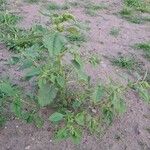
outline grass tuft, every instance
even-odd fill
[[[115,65],[122,68],[130,70],[134,68],[136,64],[135,60],[131,57],[124,56],[120,56],[118,57],[113,59],[112,61],[113,65]]]
[[[147,42],[143,43],[138,43],[133,46],[137,49],[139,49],[143,50],[144,54],[144,56],[150,60],[150,42]]]

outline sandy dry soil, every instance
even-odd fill
[[[13,119],[7,122],[4,128],[0,130],[0,150],[150,150],[150,106],[140,100],[134,92],[131,91],[126,94],[126,98],[127,110],[125,114],[119,118],[116,119],[111,127],[107,131],[104,136],[94,136],[92,137],[87,134],[86,133],[80,145],[76,145],[72,144],[69,140],[57,143],[52,139],[52,129],[47,122],[42,129],[38,129],[31,125],[25,124],[19,120]],[[84,54],[97,53],[101,57],[102,61],[100,65],[94,70],[88,63],[86,69],[87,73],[91,75],[93,79],[101,79],[106,82],[109,77],[119,82],[126,83],[124,76],[132,80],[134,77],[123,70],[111,65],[111,64],[107,57],[118,56],[118,52],[127,55],[134,55],[142,64],[144,69],[150,69],[150,63],[143,58],[140,51],[135,50],[130,46],[136,43],[141,42],[148,41],[150,38],[150,23],[140,24],[134,24],[130,23],[123,19],[119,16],[115,15],[122,8],[122,4],[121,0],[95,0],[95,2],[103,2],[108,5],[108,9],[99,11],[98,16],[91,17],[85,13],[82,7],[77,8],[73,8],[69,11],[75,15],[77,19],[84,22],[88,20],[90,29],[88,33],[89,40],[82,46],[81,51]],[[17,1],[16,0],[17,6],[12,2],[15,2],[11,0],[11,9],[12,9],[20,13],[24,16],[24,19],[20,25],[27,28],[34,24],[38,22],[43,23],[47,23],[47,18],[43,18],[39,12],[41,8],[41,4],[29,4]],[[9,76],[16,85],[21,82],[22,73],[19,71],[17,66],[10,67],[6,64],[7,60],[13,55],[2,45],[0,45],[0,74],[3,76]],[[109,34],[112,27],[116,27],[121,29],[118,37],[114,37]],[[58,3],[63,2],[63,0],[57,0]],[[26,87],[26,83],[20,83]],[[27,88],[26,90],[31,90]]]

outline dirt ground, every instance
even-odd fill
[[[84,137],[79,145],[74,145],[71,141],[55,142],[52,138],[52,129],[49,123],[45,123],[42,129],[37,129],[34,125],[26,124],[19,120],[15,119],[8,121],[3,129],[0,129],[0,150],[150,150],[150,106],[137,97],[136,93],[129,91],[126,95],[126,102],[127,108],[126,113],[122,116],[114,120],[113,125],[108,129],[104,135],[98,136],[90,136],[85,133]],[[109,57],[118,56],[119,53],[127,55],[134,55],[142,65],[143,69],[147,69],[150,70],[150,63],[141,56],[141,52],[134,49],[130,46],[140,42],[144,42],[150,40],[150,23],[140,24],[134,24],[126,21],[116,14],[121,10],[123,5],[121,0],[94,0],[95,3],[102,2],[108,5],[108,9],[100,10],[98,15],[92,17],[86,14],[82,7],[72,8],[69,10],[79,21],[88,22],[90,30],[87,32],[88,36],[88,39],[81,48],[81,52],[85,56],[95,52],[102,60],[99,66],[93,69],[90,64],[86,64],[86,72],[92,76],[93,81],[99,79],[106,82],[110,76],[115,81],[122,83],[126,83],[126,77],[133,81],[134,77],[126,71],[115,66],[113,66],[107,58]],[[47,23],[47,18],[43,18],[39,11],[41,9],[44,2],[36,4],[29,4],[24,2],[11,0],[9,7],[16,12],[24,16],[22,21],[19,26],[27,28],[37,23]],[[22,72],[19,71],[17,66],[9,67],[6,63],[13,54],[9,51],[1,43],[0,48],[0,72],[1,76],[9,76],[14,83],[17,84],[21,82]],[[114,27],[121,29],[117,38],[109,34],[110,30]],[[28,87],[24,90],[30,90],[25,82],[20,83],[25,87]],[[62,0],[53,0],[60,3],[65,1]]]

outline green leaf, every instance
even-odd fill
[[[29,72],[26,73],[25,77],[26,79],[30,79],[35,76],[38,76],[40,73],[41,72],[39,68],[32,67]]]
[[[72,107],[76,110],[80,107],[82,103],[79,101],[77,100],[73,102]]]
[[[29,68],[33,66],[33,62],[30,60],[26,59],[25,61],[24,59],[22,66],[21,65],[20,69],[23,70],[27,68]]]
[[[55,138],[59,140],[63,140],[69,138],[69,133],[67,128],[61,128],[63,129],[59,129],[56,133]]]
[[[61,33],[55,32],[53,33],[52,33],[48,35],[44,36],[43,41],[43,45],[46,46],[44,47],[48,49],[49,53],[49,54],[52,58],[53,54],[54,56],[58,55],[65,50],[65,47],[66,41],[65,37],[60,34]]]
[[[75,55],[75,57],[72,61],[72,63],[77,70],[83,70],[83,63],[79,55]]]
[[[83,67],[83,61],[81,59],[80,55],[76,54],[78,55],[75,55],[73,61],[72,59],[72,63],[76,70],[78,74],[79,79],[85,81],[89,80],[88,79],[88,76],[85,74],[83,70],[84,70]]]
[[[41,128],[43,125],[44,121],[38,114],[33,111],[34,112],[26,112],[22,113],[22,119],[26,120],[27,123],[34,123],[35,124],[37,128]]]
[[[117,109],[117,112],[120,113],[124,113],[126,109],[125,101],[122,99],[120,99]]]
[[[33,45],[33,46],[27,49],[26,50],[24,53],[25,57],[28,58],[35,59],[39,57],[39,45]]]
[[[0,114],[0,127],[1,127],[5,124],[6,120],[6,118]]]
[[[114,117],[114,113],[112,112],[111,108],[110,108],[106,106],[107,107],[103,107],[102,109],[103,115],[105,121],[109,126],[112,122]]]
[[[79,32],[76,27],[71,27],[67,28],[67,31],[70,33],[74,34],[78,34]]]
[[[73,128],[73,131],[71,131],[71,137],[72,141],[76,144],[79,144],[81,140],[82,136],[82,132],[77,128]]]
[[[44,121],[41,117],[36,114],[34,114],[34,119],[33,117],[34,123],[35,124],[37,128],[41,128],[43,126],[44,122]]]
[[[98,85],[100,86],[97,86],[93,94],[93,101],[96,102],[96,103],[101,101],[103,97],[104,93],[104,89],[102,85]]]
[[[8,62],[10,65],[15,65],[19,62],[20,58],[17,56],[12,56]]]
[[[84,126],[85,118],[85,117],[84,113],[79,113],[75,116],[75,120],[79,125]]]
[[[141,87],[139,88],[138,89],[138,90],[140,98],[141,98],[146,102],[150,103],[150,97],[149,90],[145,89]]]
[[[60,113],[56,112],[52,114],[49,118],[50,121],[55,123],[61,121],[63,119],[64,115]]]
[[[56,97],[58,90],[54,85],[50,85],[47,83],[44,83],[40,84],[40,85],[38,93],[38,101],[39,105],[43,107],[48,105],[51,104]]]
[[[63,88],[65,84],[65,80],[64,77],[60,76],[59,74],[56,78],[56,80],[60,87]]]
[[[16,116],[20,118],[22,117],[22,105],[21,101],[19,97],[16,97],[12,104],[12,112],[15,113]]]
[[[14,96],[15,94],[14,88],[13,88],[9,82],[4,82],[0,83],[0,91],[8,95],[9,96]]]

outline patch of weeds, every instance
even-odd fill
[[[124,3],[125,5],[123,9],[120,13],[120,14],[122,17],[123,18],[130,22],[138,24],[143,24],[141,23],[149,22],[149,17],[145,17],[147,16],[143,17],[141,14],[141,12],[145,12],[149,13],[150,11],[150,3],[147,2],[142,0],[124,0]]]
[[[133,9],[125,7],[125,9],[124,7],[122,11],[120,11],[120,16],[121,14],[122,18],[132,23],[139,24],[141,24],[145,22],[149,21],[148,18],[149,17],[142,17],[141,15],[134,12]]]
[[[21,19],[21,17],[13,14],[7,11],[1,11],[0,14],[0,21],[1,25],[14,25],[18,23]]]
[[[6,8],[7,1],[5,0],[0,0],[0,11],[4,11]]]
[[[139,43],[134,45],[134,48],[143,50],[144,54],[144,56],[150,60],[150,42],[146,42],[144,43]]]
[[[144,22],[150,22],[150,16],[142,16],[143,23]]]
[[[80,5],[80,3],[75,1],[73,2],[68,2],[70,6],[75,7],[79,7]]]
[[[49,2],[47,5],[47,9],[51,11],[58,10],[66,10],[70,8],[68,4],[66,3],[62,4],[58,4],[55,2]]]
[[[49,121],[55,125],[57,130],[54,137],[61,140],[71,138],[76,143],[80,143],[84,130],[88,131],[92,134],[96,132],[100,132],[100,127],[106,124],[110,125],[115,117],[125,111],[125,103],[123,99],[123,94],[126,88],[115,84],[111,82],[109,85],[103,85],[99,83],[94,87],[92,87],[90,78],[84,71],[84,65],[85,63],[83,59],[77,51],[73,51],[69,46],[70,42],[66,37],[71,34],[81,34],[76,26],[69,26],[70,22],[75,20],[74,16],[68,13],[64,13],[61,15],[53,15],[52,22],[52,27],[47,29],[46,27],[39,26],[34,27],[29,30],[21,30],[11,25],[11,21],[8,23],[3,22],[3,33],[5,33],[2,38],[5,43],[14,49],[21,48],[20,55],[20,63],[22,64],[19,69],[26,69],[25,79],[29,80],[34,77],[36,86],[35,97],[35,101],[29,101],[25,93],[15,86],[6,81],[0,81],[0,95],[2,99],[0,107],[2,112],[6,107],[18,118],[23,120],[28,123],[34,123],[38,127],[42,127],[43,123],[43,118],[38,115],[39,109],[50,106],[56,110],[53,114],[49,114]],[[64,58],[68,53],[71,59],[69,65],[65,65]],[[94,64],[98,63],[98,59],[94,57],[90,60]],[[0,114],[0,122],[4,122],[3,115],[5,111]],[[75,45],[77,40],[82,41],[76,38],[72,41],[72,45]],[[72,82],[77,89],[72,88]],[[13,63],[17,63],[15,58]],[[4,24],[8,24],[6,28]]]
[[[4,115],[0,114],[0,127],[1,127],[5,124],[6,120]]]
[[[79,43],[87,41],[86,40],[86,39],[84,35],[80,33],[72,33],[74,34],[69,34],[67,37],[67,39],[71,42],[79,42]]]
[[[42,27],[37,25],[37,26],[34,27],[30,29],[24,30],[25,29],[20,29],[16,27],[14,27],[4,26],[2,30],[1,29],[0,37],[1,41],[6,44],[6,45],[10,50],[14,50],[15,52],[19,52],[24,50],[26,48],[33,46],[34,44],[41,43],[40,41],[41,39],[41,34],[43,34],[43,32],[46,32],[41,28]]]
[[[25,2],[29,3],[33,4],[31,3],[37,3],[41,1],[39,0],[24,0]]]
[[[142,0],[124,0],[124,2],[126,6],[134,9],[138,11],[144,12],[148,12],[149,14],[150,10],[150,3],[148,1]]]
[[[135,86],[134,87],[139,94],[140,98],[145,101],[145,102],[150,103],[150,93],[149,95],[150,91],[150,84],[148,82],[144,81],[142,82],[141,82]]]
[[[89,58],[89,62],[95,67],[100,64],[101,60],[101,59],[98,55],[94,55]]]
[[[48,28],[41,26],[32,29],[23,31],[26,36],[20,37],[15,44],[19,42],[23,48],[25,43],[31,42],[31,44],[24,48],[20,53],[20,61],[21,65],[19,69],[26,70],[25,79],[29,80],[33,78],[36,86],[35,95],[35,101],[28,99],[21,89],[5,81],[0,82],[0,95],[2,92],[3,104],[0,108],[4,108],[7,100],[12,113],[18,118],[23,120],[28,123],[34,123],[38,127],[42,127],[44,117],[39,116],[38,111],[39,113],[40,108],[55,108],[55,112],[53,114],[49,114],[49,121],[56,126],[55,138],[62,140],[71,138],[73,142],[78,143],[81,141],[84,131],[88,131],[92,134],[99,132],[102,125],[110,125],[115,117],[125,112],[124,92],[128,88],[121,85],[121,86],[111,82],[106,85],[99,83],[93,87],[91,82],[91,78],[85,73],[84,68],[85,63],[79,52],[70,47],[70,41],[67,40],[67,35],[80,33],[76,26],[72,26],[71,22],[75,22],[74,16],[68,13],[64,13],[60,15],[53,15],[52,22],[52,26]],[[69,64],[66,64],[65,59],[66,54],[70,56]],[[98,62],[96,58],[91,58],[94,64]],[[128,63],[123,63],[123,67],[130,66]],[[76,37],[72,43],[73,47],[76,43]],[[12,30],[12,28],[7,28],[7,30]],[[15,31],[15,35],[19,33]]]
[[[110,34],[111,35],[115,37],[118,37],[120,30],[121,29],[117,28],[113,27],[112,29],[111,27]]]
[[[98,3],[100,4],[91,3],[87,3],[89,4],[85,5],[85,11],[88,15],[92,16],[96,16],[98,12],[97,11],[108,8],[105,6],[107,5],[102,4]]]
[[[118,58],[114,58],[112,61],[113,65],[115,65],[122,68],[131,70],[132,69],[135,67],[136,63],[134,59],[135,58],[123,56],[119,56]]]
[[[121,15],[124,16],[128,16],[132,15],[133,11],[132,9],[128,7],[124,7],[120,12]]]

